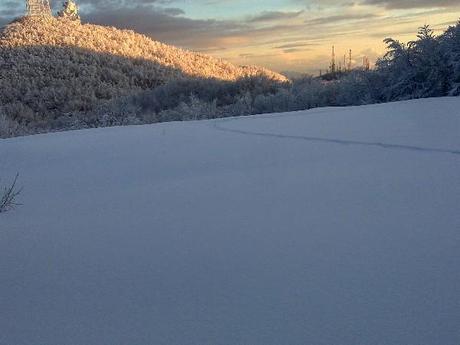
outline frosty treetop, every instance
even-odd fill
[[[58,16],[61,17],[73,20],[80,20],[80,17],[78,12],[78,8],[75,2],[71,0],[69,0],[64,2],[62,10],[58,12]]]
[[[26,0],[26,4],[27,16],[51,16],[51,8],[49,0]],[[73,0],[68,0],[63,3],[63,9],[58,12],[58,16],[74,20],[79,20],[80,18],[78,12],[78,8],[76,4]]]

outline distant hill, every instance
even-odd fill
[[[254,76],[261,76],[275,82],[286,81],[284,76],[260,67],[248,66],[239,66],[210,56],[181,49],[152,40],[146,36],[131,31],[55,18],[38,18],[24,17],[4,27],[0,33],[0,111],[17,121],[22,122],[32,121],[38,123],[67,112],[87,111],[104,101],[150,89],[176,79],[210,78],[228,81]]]

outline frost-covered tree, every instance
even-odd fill
[[[390,38],[384,40],[387,46],[387,53],[380,59],[376,62],[377,69],[381,76],[387,80],[386,86],[382,91],[383,100],[390,100],[400,98],[402,99],[408,95],[412,94],[414,86],[412,82],[413,75],[413,70],[411,53],[411,49],[403,43],[397,40]]]
[[[449,94],[454,95],[460,95],[460,20],[456,25],[449,27],[443,35],[441,35],[440,40],[441,50],[446,57],[447,57],[449,70],[450,80],[450,89]]]
[[[199,99],[195,94],[191,94],[186,102],[181,102],[176,108],[164,110],[159,113],[159,118],[168,121],[186,121],[193,120],[208,119],[217,117],[217,111],[216,100],[209,102],[204,101]]]
[[[74,1],[72,0],[68,0],[63,3],[63,7],[61,11],[58,12],[58,17],[59,17],[71,20],[75,20],[79,21],[80,19],[79,11],[78,7]]]
[[[427,24],[419,29],[417,40],[410,42],[410,47],[412,51],[413,61],[412,65],[414,69],[414,77],[415,97],[428,97],[443,96],[448,92],[449,86],[449,73],[448,58],[441,49],[440,40],[434,36],[433,31]]]
[[[22,134],[19,124],[13,120],[12,120],[5,115],[0,113],[0,139],[12,137],[13,136]]]
[[[389,38],[385,40],[388,50],[384,57],[377,62],[377,71],[384,82],[382,90],[382,99],[388,101],[414,98],[444,96],[450,93],[455,84],[459,82],[457,68],[458,64],[459,38],[459,23],[455,27],[451,27],[442,35],[437,38],[432,30],[427,24],[419,29],[416,40],[410,42],[406,45],[396,40]]]
[[[356,70],[349,73],[340,79],[337,83],[336,101],[337,105],[341,105],[345,106],[350,105],[361,105],[373,103],[378,101],[380,89],[379,87],[381,83],[380,78],[376,77],[376,74],[363,70]]]

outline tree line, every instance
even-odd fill
[[[208,78],[181,78],[153,88],[103,102],[83,111],[75,111],[46,120],[45,124],[41,123],[40,131],[133,124],[215,118],[266,113],[302,110],[316,107],[360,105],[429,97],[452,96],[460,96],[460,21],[455,25],[450,27],[437,37],[429,26],[420,27],[415,41],[403,43],[391,38],[386,39],[387,53],[377,61],[374,70],[357,69],[342,75],[337,80],[325,81],[318,77],[306,76],[287,82],[276,81],[266,75],[255,75],[241,78],[235,81],[225,81]],[[23,127],[4,111],[0,116],[0,135],[7,136],[36,132],[33,123]]]

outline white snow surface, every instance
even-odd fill
[[[23,206],[0,216],[0,345],[283,345],[460,345],[460,98],[441,98],[348,108],[327,108],[290,113],[218,120],[87,130],[33,136],[0,141],[0,176],[4,183],[19,172]]]

